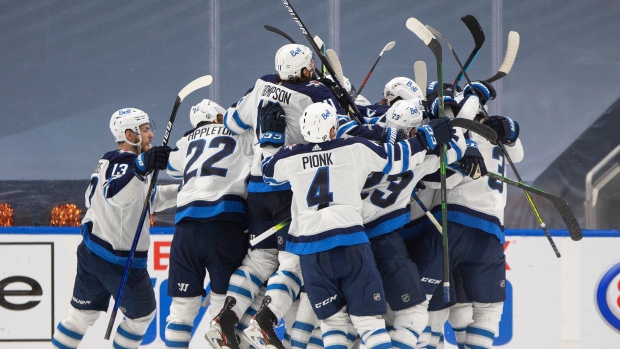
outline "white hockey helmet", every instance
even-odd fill
[[[192,107],[190,113],[190,121],[193,127],[196,128],[200,122],[206,121],[213,122],[217,121],[217,115],[220,114],[224,115],[226,111],[225,109],[216,103],[208,99],[203,99],[200,103]]]
[[[389,108],[385,115],[386,117],[386,126],[402,130],[407,134],[414,128],[421,126],[423,119],[423,110],[422,99],[412,99],[410,100],[398,100]]]
[[[305,68],[312,72],[313,69],[311,63],[313,59],[313,54],[310,48],[303,45],[295,44],[288,44],[281,47],[277,52],[275,56],[275,68],[282,80],[288,80],[301,76],[302,69]]]
[[[424,98],[424,94],[416,83],[412,80],[408,78],[404,77],[396,77],[387,83],[384,88],[384,98],[388,100],[388,105],[391,105],[392,101],[399,97],[405,100],[408,100],[414,98]]]
[[[331,140],[330,135],[330,130],[333,128],[337,128],[337,114],[335,109],[332,105],[322,102],[318,102],[310,105],[305,109],[299,121],[301,132],[305,140],[310,143],[319,143]]]
[[[117,111],[113,114],[110,120],[110,129],[116,142],[126,142],[132,145],[136,146],[141,143],[142,140],[140,134],[140,126],[144,124],[149,124],[152,132],[155,132],[155,127],[148,114],[141,110],[133,108],[125,108]],[[125,131],[128,129],[138,135],[139,143],[130,143],[125,136]]]

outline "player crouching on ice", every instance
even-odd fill
[[[263,169],[265,182],[276,185],[289,182],[293,192],[291,211],[292,220],[286,247],[287,251],[299,255],[305,288],[317,316],[321,321],[324,347],[347,346],[347,325],[352,322],[367,348],[392,348],[392,342],[386,330],[382,316],[387,310],[386,298],[381,280],[363,224],[361,191],[369,174],[375,172],[398,174],[408,169],[405,163],[413,164],[416,160],[413,156],[405,156],[403,149],[425,151],[433,150],[440,144],[446,144],[450,142],[455,131],[448,119],[441,119],[436,126],[423,128],[423,137],[410,138],[394,144],[377,145],[361,137],[334,140],[337,124],[336,110],[327,103],[315,103],[306,108],[299,122],[302,135],[308,143],[286,146],[270,157],[266,148]],[[275,129],[270,132],[284,133],[283,123],[274,122]]]

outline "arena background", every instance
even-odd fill
[[[281,29],[303,45],[308,43],[280,0],[274,0],[94,1],[29,0],[25,1],[0,1],[0,204],[11,205],[15,226],[49,226],[52,207],[71,202],[84,211],[83,195],[99,156],[115,147],[108,125],[112,112],[128,106],[145,110],[160,128],[153,142],[159,145],[178,90],[196,77],[211,73],[215,82],[209,87],[189,96],[181,105],[170,140],[173,144],[190,126],[188,108],[207,97],[227,106],[237,101],[259,76],[274,72],[274,53],[287,40],[262,28],[267,24]],[[459,17],[472,13],[480,22],[487,38],[468,74],[474,79],[487,79],[497,71],[503,59],[509,30],[519,31],[521,41],[517,59],[509,75],[494,84],[500,96],[491,104],[491,113],[509,116],[519,122],[526,158],[516,166],[525,182],[566,199],[583,228],[616,229],[620,226],[618,158],[613,151],[620,143],[616,134],[620,126],[620,2],[614,0],[532,1],[471,0],[467,1],[343,0],[291,1],[312,35],[318,35],[338,53],[346,76],[358,88],[384,45],[396,40],[395,48],[384,54],[362,94],[374,103],[380,99],[385,82],[396,76],[413,77],[413,62],[423,60],[427,63],[430,81],[434,80],[435,64],[430,50],[404,26],[408,17],[415,17],[443,32],[463,61],[473,47],[473,39]],[[510,187],[505,226],[511,229],[532,229],[532,234],[543,234],[522,192]],[[534,198],[546,223],[560,235],[565,226],[549,202]],[[444,44],[444,71],[447,82],[453,80],[459,69]],[[171,226],[173,209],[155,216],[155,226]],[[12,234],[24,234],[2,228],[0,242],[13,241]],[[606,244],[620,248],[613,232]],[[43,235],[32,235],[34,240],[47,241]],[[590,183],[586,185],[587,174],[594,169]],[[542,251],[554,257],[547,245]],[[618,262],[617,253],[607,264]],[[162,173],[162,182],[173,181]],[[507,177],[516,178],[510,169]]]

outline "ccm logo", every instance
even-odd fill
[[[6,298],[8,296],[40,296],[43,294],[41,285],[35,280],[31,278],[23,276],[12,276],[4,279],[0,281],[0,306],[10,310],[27,310],[33,308],[42,301],[29,301],[22,304],[9,302]],[[6,287],[14,283],[23,283],[31,287],[29,290],[6,290]]]
[[[425,282],[433,284],[437,284],[441,283],[441,280],[428,278],[426,277],[424,277],[420,280],[423,282]]]
[[[319,308],[323,306],[325,306],[333,301],[337,298],[337,295],[335,295],[327,299],[322,302],[318,303],[315,304],[315,308]]]

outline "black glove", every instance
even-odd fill
[[[144,177],[145,176],[154,170],[163,170],[167,168],[167,164],[171,148],[167,146],[155,146],[145,152],[138,155],[135,161],[135,171],[139,176]]]
[[[416,134],[422,144],[427,150],[432,151],[436,148],[437,145],[448,144],[451,140],[452,136],[456,131],[453,127],[451,119],[447,117],[442,117],[444,118],[430,120],[428,124],[420,127],[417,129]]]
[[[482,176],[486,176],[487,172],[486,166],[484,162],[484,159],[477,147],[476,142],[467,139],[467,148],[464,154],[460,161],[460,166],[466,176],[467,175],[473,179],[477,179]]]
[[[276,147],[281,147],[284,143],[284,134],[286,125],[285,114],[281,106],[278,103],[270,102],[261,108],[261,131],[264,133],[259,142],[261,147],[264,147],[268,145]]]
[[[497,94],[494,88],[491,84],[483,80],[478,81],[472,81],[471,85],[469,84],[466,85],[463,91],[464,96],[470,95],[475,93],[479,98],[482,105],[485,105],[488,100],[492,100],[496,98]]]
[[[518,138],[520,129],[518,123],[507,117],[501,116],[491,116],[483,122],[485,125],[490,127],[495,130],[498,136],[498,140],[506,144],[513,144]]]

